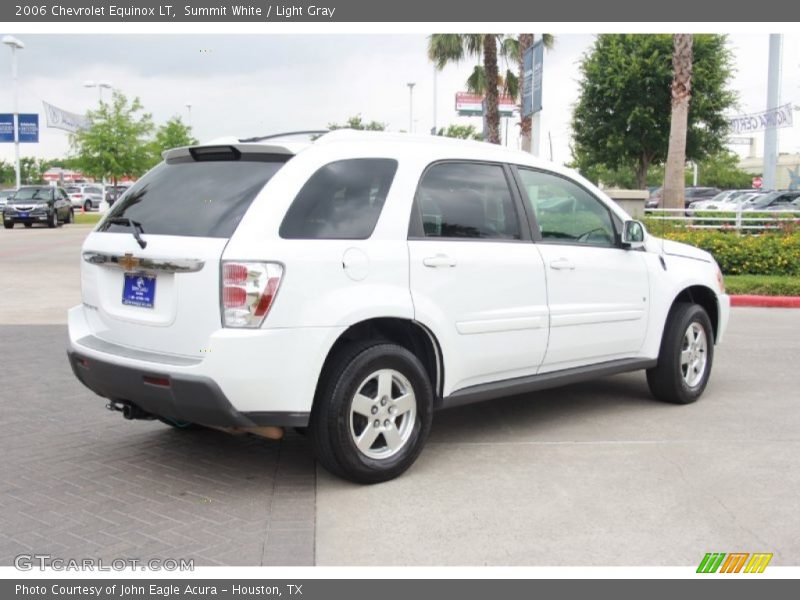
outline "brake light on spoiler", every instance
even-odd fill
[[[284,270],[280,263],[264,262],[223,261],[221,277],[221,309],[223,326],[234,328],[259,328],[266,317],[278,291]]]

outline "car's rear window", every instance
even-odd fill
[[[290,157],[253,155],[252,159],[244,155],[238,160],[207,160],[195,161],[188,159],[177,162],[161,163],[133,185],[109,212],[109,217],[99,226],[98,231],[131,233],[127,224],[111,224],[110,219],[127,218],[141,225],[140,231],[146,234],[226,238],[231,236],[257,194]]]

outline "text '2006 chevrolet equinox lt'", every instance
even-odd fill
[[[597,188],[573,172],[499,146],[411,135],[336,131],[309,143],[287,138],[231,139],[165,152],[165,160],[138,181],[86,239],[82,249],[82,304],[69,310],[69,360],[78,379],[130,418],[157,418],[176,427],[199,425],[278,436],[284,427],[306,427],[319,462],[331,472],[356,482],[378,482],[398,476],[414,462],[425,444],[435,409],[527,392],[616,373],[645,369],[652,394],[664,401],[686,404],[698,399],[707,385],[715,349],[727,325],[729,305],[718,266],[708,252],[652,237]]]

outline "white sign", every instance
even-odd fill
[[[780,107],[759,113],[748,114],[735,117],[729,119],[730,128],[729,133],[733,135],[740,135],[762,131],[771,126],[778,128],[791,127],[793,124],[793,111],[792,106],[790,103]]]
[[[48,127],[57,128],[75,133],[80,130],[90,127],[90,122],[85,116],[63,110],[48,103],[43,101],[44,110]]]

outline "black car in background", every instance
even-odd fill
[[[73,219],[73,211],[70,199],[63,188],[47,186],[22,186],[8,201],[3,211],[3,224],[6,229],[12,229],[16,223],[20,223],[29,228],[35,223],[45,224],[52,228],[64,223],[71,223]]]
[[[717,188],[711,187],[690,186],[685,188],[685,208],[688,208],[691,203],[702,200],[708,200],[713,198],[722,191]],[[645,208],[656,208],[660,207],[662,198],[663,188],[658,188],[651,193],[645,204]]]
[[[747,211],[754,210],[796,210],[796,207],[791,203],[800,197],[800,191],[779,190],[758,196],[753,197],[744,202],[742,209]]]

